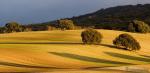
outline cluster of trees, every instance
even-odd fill
[[[0,33],[8,33],[17,32],[21,32],[26,31],[26,28],[20,24],[16,22],[10,22],[6,24],[5,25],[5,26],[0,28]]]
[[[39,31],[52,30],[71,30],[80,28],[80,26],[75,26],[74,22],[72,20],[66,19],[61,19],[59,20],[50,22],[35,24],[30,24],[26,26],[32,29],[32,31]]]
[[[150,26],[144,22],[142,21],[135,20],[131,22],[128,27],[128,31],[130,32],[134,32],[145,33],[149,33],[150,31]]]
[[[35,24],[37,25],[31,25],[33,24],[27,25],[22,25],[16,22],[12,22],[6,23],[4,27],[0,27],[0,33],[8,33],[17,32],[32,31],[38,31],[53,30],[60,30],[58,29],[65,30],[71,30],[75,29],[75,26],[77,28],[74,24],[72,20],[64,19],[60,19],[62,20],[58,20],[57,24],[59,25],[57,26],[43,25]]]
[[[134,21],[130,22],[128,26],[126,27],[128,27],[127,31],[131,32],[144,33],[149,33],[150,31],[150,26],[144,22],[142,21],[136,20],[132,20]],[[62,29],[60,30],[71,30],[75,29],[75,26],[72,20],[64,19],[60,20],[58,20],[58,27]],[[112,25],[109,25],[109,27],[113,28],[114,29],[116,28]],[[85,31],[85,33],[89,33],[90,35],[89,31]],[[116,26],[121,27],[121,23],[120,25],[116,25]],[[98,26],[95,27],[98,28]],[[97,32],[92,32],[95,33]],[[105,26],[104,24],[103,26]],[[93,28],[95,28],[94,26]],[[106,28],[107,28],[107,27],[106,26]],[[84,33],[83,32],[83,34],[84,34]]]
[[[130,22],[128,26],[125,27],[127,27],[127,31],[131,32],[144,33],[149,33],[150,31],[150,26],[144,22],[142,21],[136,20],[132,20],[134,21]],[[72,20],[66,19],[62,19],[57,21],[58,25],[58,29],[59,28],[62,30],[71,30],[75,29],[76,26],[74,24]],[[113,24],[109,25],[109,27],[108,26],[104,25],[100,25],[106,28],[108,28],[111,27],[109,28],[115,29],[117,28],[114,26],[120,27],[121,30],[121,24],[119,25],[120,24],[116,25],[118,24],[114,25],[116,26],[112,25]],[[97,26],[94,27],[90,26],[93,28],[101,28]],[[84,33],[89,33],[90,34],[88,31]],[[89,25],[88,27],[90,27]]]
[[[132,35],[126,34],[121,34],[113,40],[113,44],[117,46],[118,47],[128,50],[133,51],[140,50],[141,47],[138,41],[131,36]],[[98,44],[102,41],[102,37],[103,38],[101,33],[93,29],[88,29],[84,31],[81,33],[82,40],[84,44]],[[150,26],[144,22],[142,21],[137,20],[133,20],[128,26],[128,30],[129,32],[144,33],[149,33],[150,31]]]
[[[126,34],[121,34],[113,40],[113,44],[120,48],[121,48],[131,51],[135,51],[140,50],[141,46],[140,46],[139,42],[130,35],[125,33]],[[84,31],[81,33],[82,40],[84,44],[100,44],[102,40],[102,38],[103,38],[101,33],[93,29],[88,29]]]

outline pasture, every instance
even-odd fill
[[[135,52],[127,51],[121,49],[117,49],[112,43],[113,39],[117,36],[122,33],[128,33],[128,32],[109,30],[97,30],[102,33],[104,38],[103,39],[101,44],[99,45],[86,45],[82,44],[81,38],[80,35],[83,30],[71,30],[65,31],[55,30],[53,31],[44,31],[30,32],[12,33],[4,34],[0,34],[0,72],[45,72],[59,70],[64,69],[62,70],[73,69],[77,69],[84,70],[95,68],[116,67],[120,66],[139,65],[145,65],[150,64],[150,34],[145,34],[129,33],[139,41],[142,47],[143,48],[139,51]]]

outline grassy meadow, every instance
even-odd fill
[[[86,45],[82,44],[81,38],[80,35],[83,30],[67,30],[65,31],[56,30],[52,31],[44,31],[30,32],[12,33],[4,34],[0,34],[0,72],[43,72],[56,70],[61,69],[87,69],[94,68],[115,67],[121,66],[136,65],[143,65],[150,64],[150,34],[145,34],[129,33],[130,34],[137,39],[140,43],[142,47],[143,48],[139,51],[135,52],[127,51],[120,49],[115,48],[112,43],[113,39],[117,36],[122,33],[127,33],[129,32],[126,32],[110,30],[97,30],[102,33],[104,38],[103,39],[101,44],[99,45]]]

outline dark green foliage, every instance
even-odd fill
[[[16,22],[10,22],[8,23],[3,27],[0,28],[0,33],[7,33],[18,32],[22,32],[26,30],[27,29],[18,23]]]
[[[105,26],[101,25],[98,25],[99,28],[110,29],[113,29],[114,28],[118,30],[127,30],[128,26],[128,23],[135,19],[141,20],[149,24],[150,24],[150,4],[142,4],[144,5],[138,4],[140,5],[132,5],[120,6],[108,8],[99,10],[96,12],[80,16],[71,18],[75,23],[81,26],[92,26],[96,24],[106,24]],[[121,24],[119,28],[117,25],[119,24]],[[112,27],[108,27],[112,25],[113,25],[115,26]],[[107,28],[106,27],[107,24]]]
[[[64,19],[62,20],[58,20],[59,27],[63,30],[67,29],[68,30],[73,30],[74,28],[74,24],[72,20]]]
[[[5,25],[6,31],[7,32],[9,33],[14,32],[22,32],[23,30],[22,26],[18,23],[16,22],[10,22]]]
[[[102,41],[102,37],[101,33],[100,33],[97,31],[93,29],[87,29],[81,33],[82,40],[84,44],[98,44]]]
[[[150,26],[144,22],[142,21],[134,20],[133,22],[129,24],[128,29],[129,32],[133,32],[146,33],[150,32]]]
[[[127,28],[128,26],[125,24],[96,24],[95,27],[97,29],[104,29],[117,30],[123,30]]]
[[[127,34],[123,34],[119,35],[114,41],[113,39],[113,44],[117,46],[117,47],[124,48],[127,50],[133,51],[133,50],[137,51],[135,50],[140,50],[141,46],[140,45],[137,41],[137,40],[132,37],[131,35]]]
[[[22,32],[32,31],[30,29],[25,26],[22,26],[20,27]]]
[[[0,27],[0,33],[6,33],[6,27]]]

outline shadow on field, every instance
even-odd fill
[[[4,43],[0,43],[1,44],[69,44],[73,45],[74,44],[75,45],[82,44],[84,43],[78,43],[66,42],[25,42],[27,43],[23,42],[2,42]]]
[[[81,42],[57,42],[53,41],[55,42],[0,42],[0,44],[71,44],[74,45],[72,44],[83,45],[87,45]],[[113,45],[103,44],[97,44],[98,47],[98,45],[112,48],[117,48],[119,47],[117,47]],[[122,49],[122,48],[118,48],[120,49]]]
[[[30,68],[37,68],[50,69],[60,69],[55,67],[50,67],[38,66],[27,65],[14,63],[4,62],[0,62],[0,65],[9,66],[17,67]]]
[[[64,45],[68,44],[73,45],[85,45],[87,44],[76,42],[0,42],[0,44],[19,44],[17,45],[22,44],[63,44],[61,45],[65,44]],[[97,46],[103,46],[111,48],[121,49],[124,50],[124,48],[120,48],[113,45],[103,44],[97,44]]]
[[[101,46],[105,46],[106,47],[118,49],[123,50],[127,50],[124,48],[119,47],[112,45],[104,44],[100,44]]]
[[[107,54],[111,56],[117,57],[125,59],[134,60],[146,62],[150,63],[150,59],[148,58],[138,57],[127,55],[116,53],[108,52],[104,52]]]
[[[150,56],[144,55],[139,55],[145,57],[150,59]]]
[[[129,64],[127,65],[132,65],[134,64],[122,62],[116,61],[107,60],[101,59],[90,57],[77,55],[76,54],[62,53],[52,52],[48,52],[51,54],[63,57],[74,59],[78,60],[91,62],[100,63],[113,64],[125,65]]]
[[[111,48],[118,48],[116,46],[112,45],[105,44],[101,44],[99,45]]]
[[[86,44],[78,42],[0,42],[0,44],[19,44],[17,45],[22,44],[61,44],[64,45],[62,44],[66,45],[64,44],[77,45],[86,45]],[[124,48],[120,48],[113,45],[103,44],[98,44],[95,46],[103,46],[111,48],[121,49],[125,49]]]
[[[32,71],[28,72],[0,72],[1,73],[40,73],[35,71],[30,72]]]

